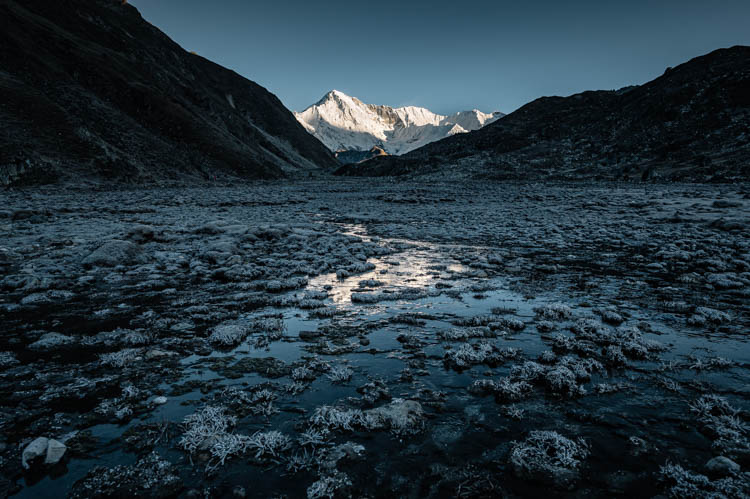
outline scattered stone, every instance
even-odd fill
[[[723,477],[733,475],[740,472],[741,466],[725,456],[718,456],[711,459],[706,463],[705,468],[709,475],[717,477]]]
[[[107,266],[112,267],[135,262],[141,254],[142,250],[133,242],[114,239],[106,242],[81,261],[83,265],[92,266]]]

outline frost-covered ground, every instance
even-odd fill
[[[24,191],[2,193],[0,257],[0,495],[36,496],[333,497],[496,497],[501,495],[743,497],[749,493],[750,436],[750,189],[746,186],[646,185],[425,184],[338,180],[228,188],[97,192]]]

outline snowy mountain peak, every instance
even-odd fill
[[[382,148],[387,154],[403,154],[431,142],[456,134],[475,130],[502,117],[502,113],[484,113],[478,110],[464,111],[445,116],[434,113],[425,108],[414,106],[395,107],[367,104],[338,90],[330,90],[320,101],[295,115],[299,122],[312,134],[320,140],[332,151],[369,151],[374,147]]]

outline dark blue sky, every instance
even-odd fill
[[[509,112],[543,95],[565,95],[589,89],[612,89],[647,81],[662,74],[665,68],[718,48],[739,44],[750,45],[750,0],[610,1],[564,1],[382,0],[378,1],[238,0],[215,2],[204,0],[130,0],[147,19],[184,47],[240,73],[273,91],[291,110],[302,110],[334,88],[374,104],[425,106],[440,114],[472,108]]]

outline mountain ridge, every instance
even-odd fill
[[[67,0],[63,2],[1,0],[0,5],[0,40],[5,48],[0,54],[0,124],[5,138],[0,147],[0,184],[56,182],[67,179],[77,182],[89,177],[92,181],[153,182],[164,180],[206,180],[218,177],[275,178],[333,168],[339,165],[328,149],[311,137],[276,97],[261,86],[194,53],[187,52],[141,16],[136,8],[120,0]]]
[[[588,91],[566,97],[543,97],[530,102],[502,119],[471,133],[453,136],[427,145],[399,157],[382,157],[340,168],[337,174],[373,176],[396,175],[428,175],[502,179],[545,178],[577,179],[588,178],[617,179],[653,178],[700,181],[725,181],[750,178],[750,46],[735,46],[714,51],[667,70],[652,81],[614,91]]]
[[[295,116],[305,129],[326,145],[333,152],[366,152],[375,147],[381,148],[388,154],[403,154],[435,140],[451,135],[477,129],[502,117],[502,113],[487,114],[477,110],[457,112],[451,115],[439,115],[425,108],[414,106],[405,106],[396,108],[389,106],[368,104],[337,90],[331,90],[318,101],[301,112],[296,112]]]

